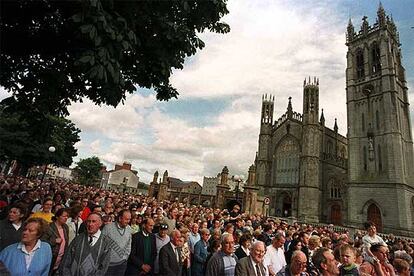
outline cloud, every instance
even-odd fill
[[[234,0],[229,2],[230,14],[223,19],[230,24],[232,31],[228,34],[222,35],[207,33],[201,35],[207,46],[188,60],[183,69],[174,71],[171,81],[180,92],[179,102],[192,108],[185,108],[188,112],[179,112],[180,105],[168,109],[177,102],[162,103],[155,100],[154,94],[138,93],[128,96],[125,104],[116,108],[95,106],[89,101],[71,106],[71,118],[83,131],[83,142],[78,145],[83,155],[96,154],[111,168],[112,164],[130,161],[144,182],[150,182],[156,169],[161,174],[167,169],[170,175],[186,180],[202,181],[202,176],[215,176],[226,165],[232,174],[247,174],[248,168],[254,160],[258,145],[262,93],[275,94],[275,120],[286,111],[289,96],[291,96],[294,111],[302,113],[302,86],[305,76],[317,76],[320,81],[320,108],[324,109],[327,127],[333,127],[334,119],[338,117],[339,133],[347,135],[345,77],[346,60],[345,31],[348,15],[338,5],[337,1],[314,1]],[[221,108],[208,110],[209,104],[221,101]],[[203,123],[195,123],[203,115]]]

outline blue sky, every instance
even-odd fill
[[[202,182],[202,176],[215,176],[226,164],[231,174],[247,174],[248,168],[254,160],[257,149],[261,102],[261,95],[266,93],[275,95],[275,120],[286,111],[288,97],[292,96],[293,110],[302,113],[302,84],[305,76],[317,76],[320,80],[320,108],[324,108],[326,126],[333,126],[334,119],[338,118],[339,132],[346,135],[345,72],[346,61],[345,30],[350,16],[358,31],[363,15],[367,15],[370,25],[374,23],[379,2],[368,0],[323,0],[319,1],[301,0],[229,0],[228,5],[230,12],[223,20],[231,25],[231,33],[224,35],[205,33],[201,36],[207,46],[186,62],[183,70],[174,71],[171,81],[180,93],[179,99],[166,102],[157,102],[151,90],[139,89],[116,109],[107,106],[99,107],[88,101],[72,104],[70,118],[82,129],[81,142],[77,144],[79,155],[77,160],[97,154],[110,169],[118,162],[129,161],[144,182],[149,182],[154,172],[168,170],[170,176]],[[414,0],[386,0],[381,2],[387,13],[393,16],[399,31],[411,102],[414,100],[414,28]],[[0,97],[5,97],[5,92],[0,91]]]

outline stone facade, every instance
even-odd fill
[[[348,125],[347,138],[339,134],[336,120],[332,129],[326,127],[323,110],[319,116],[319,79],[306,79],[303,86],[303,115],[293,111],[290,97],[287,110],[278,120],[273,121],[274,97],[265,95],[262,100],[261,124],[258,149],[254,166],[256,171],[255,185],[261,197],[271,197],[271,203],[268,207],[268,214],[278,216],[292,216],[307,222],[323,222],[360,227],[364,221],[374,221],[381,231],[408,234],[413,231],[414,213],[414,158],[407,88],[397,31],[394,22],[386,16],[384,9],[380,5],[376,24],[370,27],[365,16],[360,30],[357,34],[350,20],[347,30],[347,59],[346,82]]]
[[[371,27],[364,16],[360,32],[355,32],[353,24],[349,22],[347,30],[347,43],[348,48],[346,77],[347,97],[347,110],[349,121],[349,148],[348,223],[354,226],[360,226],[362,222],[368,218],[372,220],[386,232],[398,232],[405,234],[414,230],[413,223],[414,176],[413,147],[410,118],[407,84],[401,58],[401,52],[398,34],[395,24],[386,14],[381,4],[377,12],[377,22]]]

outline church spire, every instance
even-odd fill
[[[355,35],[355,31],[351,18],[349,18],[349,20],[347,28],[347,42],[351,41],[351,39],[352,41]]]
[[[322,107],[321,111],[320,122],[321,125],[325,125],[324,111]]]
[[[292,118],[293,114],[292,104],[291,101],[292,97],[289,97],[288,99],[288,103],[287,112],[288,118]]]
[[[380,0],[379,5],[377,12],[377,18],[379,26],[381,27],[385,26],[386,22],[386,14],[382,4]]]
[[[335,118],[334,129],[334,130],[337,134],[338,131],[337,118]]]

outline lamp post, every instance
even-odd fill
[[[47,168],[48,164],[45,164],[45,166],[41,180],[40,184],[42,184],[44,180],[46,172],[47,172]],[[48,149],[48,150],[50,153],[54,153],[56,150],[57,149],[53,146],[50,146]]]
[[[236,189],[236,201],[238,201],[240,188],[240,183],[243,181],[244,177],[243,175],[235,175],[233,178],[235,182],[236,180],[237,185],[235,189]]]

